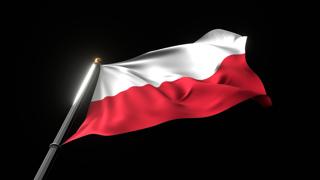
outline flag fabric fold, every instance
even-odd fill
[[[271,101],[267,95],[263,85],[259,78],[250,68],[247,64],[245,58],[245,54],[246,36],[242,36],[225,30],[217,29],[211,31],[194,43],[175,46],[149,52],[140,56],[126,61],[105,65],[101,65],[98,80],[86,118],[76,133],[67,139],[66,143],[87,135],[94,134],[108,136],[115,135],[138,130],[154,126],[171,120],[185,118],[196,118],[212,116],[248,99],[253,98],[259,102],[266,106],[271,105]]]

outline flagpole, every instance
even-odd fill
[[[71,108],[70,109],[53,142],[49,145],[49,149],[39,169],[38,170],[34,180],[42,180],[54,156],[56,152],[60,146],[63,138],[71,122],[76,111],[80,104],[81,100],[85,93],[89,83],[91,82],[92,75],[93,75],[96,68],[100,66],[101,60],[100,58],[96,58],[90,68],[79,89],[77,93]]]

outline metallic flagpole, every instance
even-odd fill
[[[90,82],[95,69],[100,66],[101,60],[100,58],[96,58],[93,63],[83,81],[78,91],[74,101],[63,123],[54,140],[49,146],[49,149],[46,156],[43,161],[34,179],[35,180],[42,180],[54,156],[58,148],[59,148],[63,138],[76,111],[79,106],[80,102],[86,91],[87,87]]]

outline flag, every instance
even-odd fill
[[[84,136],[92,134],[107,136],[120,134],[148,128],[171,120],[185,118],[198,118],[211,116],[226,110],[231,107],[239,103],[249,99],[254,99],[267,106],[271,105],[271,101],[267,95],[263,85],[259,78],[249,67],[246,62],[245,55],[246,36],[242,36],[225,30],[217,29],[209,32],[194,43],[179,45],[152,51],[126,61],[111,64],[101,65],[98,79],[89,109],[86,118],[76,133],[67,139],[66,143]]]

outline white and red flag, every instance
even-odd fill
[[[66,142],[68,142],[87,135],[94,134],[109,136],[138,130],[154,126],[171,120],[183,118],[196,118],[212,116],[225,110],[243,101],[250,99],[254,99],[267,106],[271,105],[271,101],[267,95],[263,85],[259,78],[248,66],[245,59],[245,47],[247,37],[236,34],[225,30],[218,29],[211,31],[194,43],[175,46],[149,52],[142,55],[126,61],[111,64],[101,65],[100,73],[88,112],[85,120],[76,133],[69,138]]]

